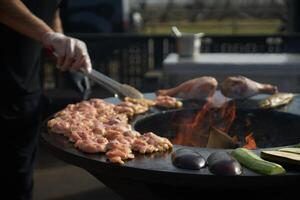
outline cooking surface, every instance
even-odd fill
[[[99,171],[102,168],[110,167],[114,168],[118,167],[123,168],[133,168],[137,170],[139,169],[143,171],[145,170],[165,172],[166,173],[177,173],[199,175],[212,175],[209,171],[207,167],[199,170],[186,170],[177,168],[172,164],[171,157],[171,153],[175,151],[180,148],[187,148],[195,150],[201,154],[206,159],[212,152],[221,151],[217,149],[203,148],[199,148],[187,147],[179,145],[174,145],[172,152],[160,153],[156,153],[148,155],[144,155],[136,154],[136,157],[132,160],[126,161],[124,165],[111,164],[107,162],[105,156],[100,154],[87,154],[80,151],[74,148],[72,144],[66,139],[60,135],[54,134],[49,134],[44,132],[42,135],[45,140],[51,145],[64,153],[68,153],[74,155],[71,157],[76,158],[77,156],[80,160],[85,161],[90,160],[95,167],[99,167]],[[257,176],[258,174],[244,168],[243,176]],[[294,172],[289,171],[286,175],[300,175],[300,173]],[[257,150],[255,152],[259,154],[260,150]]]
[[[107,162],[104,154],[86,154],[74,148],[72,143],[71,143],[63,136],[56,134],[49,134],[47,131],[47,119],[43,126],[42,137],[56,156],[65,161],[83,168],[89,171],[96,171],[104,175],[107,173],[113,173],[114,176],[132,178],[141,180],[146,179],[152,181],[166,182],[172,184],[183,184],[188,182],[192,184],[201,185],[206,178],[216,180],[209,183],[214,184],[223,184],[227,182],[231,182],[234,178],[238,180],[239,184],[244,181],[253,184],[253,181],[259,181],[262,179],[272,180],[273,183],[277,182],[283,184],[282,180],[295,180],[300,177],[300,172],[288,171],[286,175],[273,177],[274,176],[262,176],[244,168],[244,172],[242,176],[230,177],[215,176],[210,173],[207,167],[199,170],[186,170],[177,168],[172,164],[171,157],[171,153],[178,149],[184,147],[176,144],[171,152],[160,153],[156,153],[148,155],[144,155],[136,154],[136,158],[129,160],[123,165],[112,164]],[[293,114],[300,115],[300,100],[298,95],[291,103],[279,111]],[[197,151],[206,159],[212,152],[218,151],[218,149],[187,147],[183,148],[190,148]],[[265,95],[255,96],[251,101],[243,101],[237,106],[249,106],[249,108],[255,108],[257,99],[261,99],[265,97]],[[119,100],[115,98],[107,98],[106,101],[113,103],[119,102]],[[153,98],[154,94],[145,94],[145,98]],[[256,150],[256,154],[260,152],[260,150]],[[223,181],[216,183],[219,179]],[[300,142],[300,141],[295,141],[295,143]]]

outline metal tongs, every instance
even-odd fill
[[[131,86],[126,84],[122,84],[97,71],[93,69],[89,72],[82,70],[83,74],[90,78],[92,80],[96,82],[114,94],[115,94],[115,96],[122,100],[126,97],[134,98],[139,99],[143,98],[143,94],[135,88]]]
[[[97,71],[93,69],[89,72],[84,69],[78,70],[92,80],[96,82],[111,92],[117,97],[121,100],[122,100],[126,97],[134,98],[139,99],[143,98],[143,94],[135,88],[131,86],[126,84],[122,84]],[[49,56],[54,56],[55,58],[59,57],[57,55],[52,48],[45,48],[46,52]]]

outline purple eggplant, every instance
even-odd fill
[[[216,175],[230,176],[241,175],[242,173],[242,167],[238,161],[232,156],[227,152],[223,151],[218,151],[213,153],[208,157],[207,162],[210,172]]]
[[[189,149],[181,148],[172,153],[172,162],[176,167],[184,169],[197,170],[198,170],[204,167],[206,163],[206,162],[202,155],[199,153],[195,151]]]

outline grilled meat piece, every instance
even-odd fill
[[[185,82],[181,84],[176,87],[169,89],[157,90],[157,95],[179,97],[179,98],[188,99],[205,100],[211,97],[212,97],[216,90],[218,84],[216,79],[212,77],[207,76],[203,76],[203,77],[196,78]]]
[[[106,150],[106,145],[108,144],[108,140],[106,138],[102,137],[98,137],[96,138],[90,138],[83,140],[79,140],[73,145],[77,148],[84,152],[91,153],[105,152]]]
[[[263,100],[262,99],[259,103],[259,107],[264,109],[273,108],[274,108],[286,105],[290,103],[293,99],[295,95],[291,93],[279,93],[272,95]]]
[[[155,101],[156,106],[167,108],[179,108],[183,106],[182,102],[177,100],[176,98],[168,96],[157,96],[155,100]]]
[[[125,101],[122,102],[116,106],[115,106],[114,110],[119,113],[124,113],[128,115],[129,117],[146,112],[149,110],[149,107],[146,101],[133,99],[125,98]]]
[[[143,154],[147,153],[151,153],[159,151],[165,151],[170,149],[173,147],[170,141],[166,138],[165,138],[158,136],[151,132],[147,132],[139,137],[137,137],[135,141],[133,143],[133,150]]]
[[[134,104],[138,104],[140,105],[149,107],[150,106],[154,106],[155,104],[156,103],[152,100],[143,98],[141,99],[136,99],[128,97],[125,97],[124,100],[126,102],[130,102]]]
[[[106,153],[106,155],[110,162],[115,163],[124,164],[123,160],[132,159],[134,158],[134,154],[132,152],[130,143],[126,139],[125,141],[121,141],[118,139],[114,139],[109,142],[107,146],[109,150]]]
[[[235,99],[241,99],[248,98],[255,95],[263,93],[269,94],[273,94],[278,92],[278,91],[277,87],[270,84],[265,84],[256,82],[250,79],[243,76],[230,76],[232,77],[227,77],[221,84],[221,91],[224,96]]]
[[[48,121],[48,128],[53,133],[62,134],[68,138],[70,142],[73,142],[75,147],[84,152],[91,153],[106,152],[106,155],[109,161],[113,163],[124,164],[124,160],[135,158],[131,150],[136,150],[141,153],[160,151],[164,151],[170,149],[172,146],[168,139],[157,136],[153,133],[147,133],[143,136],[139,132],[132,130],[131,124],[128,124],[128,117],[145,112],[149,109],[149,106],[153,106],[155,102],[151,100],[139,100],[129,99],[117,105],[111,104],[99,99],[91,99],[91,100],[69,105],[64,109],[56,114],[54,118]],[[164,99],[168,98],[172,98],[172,103],[177,102],[175,98],[169,97],[164,97]],[[143,143],[144,146],[139,147],[138,143]]]

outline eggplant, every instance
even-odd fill
[[[181,148],[172,153],[172,162],[176,167],[184,169],[194,170],[198,170],[202,168],[206,165],[206,161],[202,155],[196,151],[184,148]]]
[[[261,155],[262,158],[271,162],[275,162],[283,165],[287,167],[296,169],[300,169],[300,155],[298,151],[294,151],[294,149],[294,148],[282,148],[284,149],[274,150],[263,151],[262,150]],[[295,149],[299,149],[300,148],[296,148]]]
[[[223,151],[218,151],[213,153],[208,157],[207,162],[210,172],[216,175],[230,176],[241,175],[242,173],[242,167],[238,161],[232,156],[227,152]]]
[[[287,152],[291,153],[300,154],[300,148],[286,147],[288,148],[282,148],[278,150],[280,151]]]

